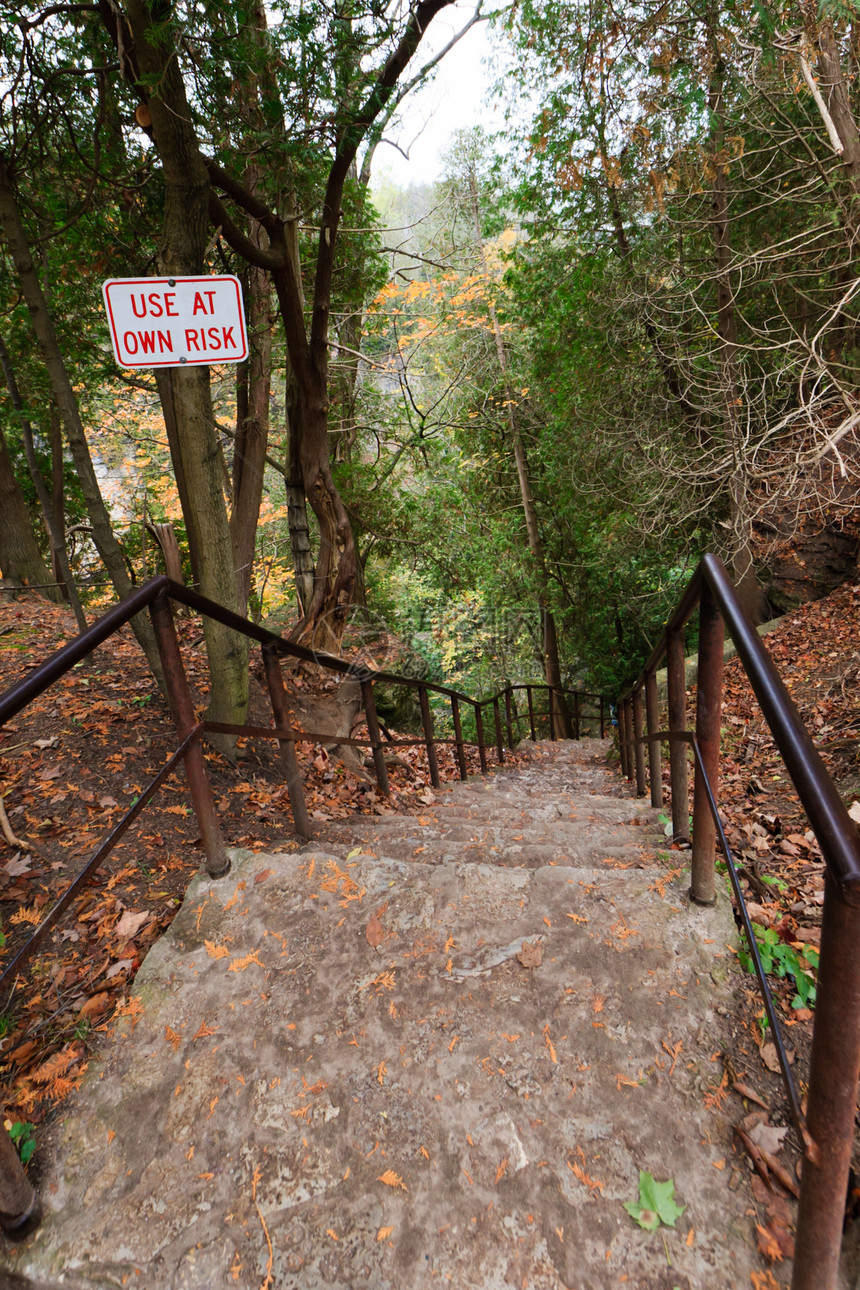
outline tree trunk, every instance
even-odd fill
[[[3,431],[0,425],[0,571],[5,583],[21,587],[30,586],[39,589],[39,593],[53,600],[60,599],[57,590],[45,586],[51,582],[51,577],[41,553],[31,523],[26,501],[16,478]]]
[[[158,266],[165,276],[201,275],[208,234],[209,184],[207,170],[200,155],[175,50],[164,42],[172,39],[172,29],[165,30],[170,6],[161,4],[151,7],[145,0],[128,0],[126,8],[142,79],[154,86],[148,101],[154,139],[162,164],[166,195]],[[220,446],[214,424],[208,365],[166,369],[167,381],[158,382],[169,396],[165,410],[166,424],[172,419],[176,433],[169,438],[177,479],[184,483],[183,512],[201,593],[230,610],[238,609],[231,539],[222,483]],[[248,640],[204,616],[203,623],[209,663],[210,697],[206,715],[211,721],[243,723],[248,701]],[[229,755],[235,749],[235,738],[215,735],[213,742]]]
[[[122,599],[130,593],[132,586],[121,548],[114,534],[109,516],[97,482],[78,405],[31,255],[4,158],[0,155],[0,218],[35,333],[51,383],[55,399],[65,426],[67,438],[89,518],[95,543],[118,597]],[[153,674],[161,685],[162,671],[152,629],[146,615],[138,614],[131,621],[132,629],[145,654]]]
[[[247,278],[247,308],[250,351],[246,375],[244,408],[240,409],[237,398],[237,422],[233,458],[232,485],[232,504],[230,524],[237,593],[238,612],[246,615],[251,587],[269,431],[269,407],[271,388],[272,344],[271,288],[267,272],[255,266],[249,266]],[[264,249],[268,248],[268,237],[260,225],[253,220],[249,237]],[[244,175],[250,192],[255,192],[258,178],[255,168],[249,167]]]
[[[51,548],[53,567],[57,569],[66,593],[65,598],[70,602],[80,631],[86,630],[88,624],[71,574],[66,551],[62,508],[58,510],[48,491],[39,469],[31,425],[24,413],[24,408],[7,347],[4,338],[0,335],[0,358],[10,398],[20,421],[29,470],[41,509]],[[50,599],[60,601],[64,599],[61,586],[44,591]],[[52,429],[55,411],[52,407]]]
[[[300,435],[298,422],[299,414],[297,391],[290,371],[287,382],[285,414],[287,438],[287,459],[285,477],[285,487],[288,510],[288,522],[295,580],[295,585],[300,617],[305,618],[309,612],[313,597],[315,578],[315,565],[310,537],[304,485],[299,454]]]

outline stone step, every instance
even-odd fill
[[[759,1267],[744,1170],[734,1168],[729,1123],[720,1110],[721,1052],[734,1014],[729,946],[735,934],[727,898],[708,910],[689,906],[683,853],[657,855],[654,828],[625,823],[643,812],[632,799],[576,797],[584,750],[558,743],[536,751],[540,769],[563,784],[553,819],[533,768],[505,774],[505,788],[459,785],[432,809],[440,820],[424,827],[411,818],[355,821],[351,839],[278,856],[236,852],[227,879],[196,878],[172,927],[148,955],[136,979],[132,1004],[45,1146],[43,1228],[20,1248],[0,1256],[12,1271],[80,1290],[274,1290],[420,1290],[453,1284],[471,1290],[610,1290],[624,1284],[658,1290],[746,1290]],[[639,1170],[674,1181],[683,1213],[674,1228],[643,1232],[623,1208],[637,1197]],[[498,854],[451,834],[473,830],[462,803],[508,801],[527,826],[487,821],[482,830],[500,839]]]

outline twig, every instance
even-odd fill
[[[9,846],[24,851],[29,851],[30,847],[27,843],[18,839],[12,830],[5,808],[2,795],[0,795],[0,827]]]

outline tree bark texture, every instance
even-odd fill
[[[159,257],[159,269],[165,277],[201,274],[208,233],[209,207],[209,177],[198,147],[172,37],[158,24],[169,16],[169,6],[159,4],[151,8],[144,0],[128,0],[126,10],[141,78],[155,87],[148,98],[154,141],[162,163],[165,201]],[[201,593],[228,609],[237,610],[232,544],[224,495],[220,446],[214,422],[208,365],[164,369],[167,379],[158,383],[168,397],[165,417],[195,572]],[[246,639],[204,616],[203,623],[209,663],[210,694],[207,717],[213,721],[242,723],[248,707],[248,648]],[[212,741],[230,753],[236,742],[228,736],[216,736]]]

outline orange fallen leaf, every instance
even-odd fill
[[[204,940],[204,945],[209,956],[216,959],[222,958],[228,956],[230,952],[226,945],[218,945],[208,940]]]
[[[210,1036],[214,1034],[218,1031],[219,1027],[215,1026],[210,1027],[203,1021],[198,1031],[193,1037],[193,1041]]]
[[[228,971],[232,971],[236,972],[243,971],[253,964],[264,968],[264,966],[259,958],[259,951],[256,950],[242,957],[234,959],[228,967]]]
[[[685,1243],[688,1247],[692,1247],[694,1243],[695,1237],[695,1232],[693,1228],[690,1228],[686,1238]]]
[[[392,1225],[387,1227],[381,1227],[379,1228],[376,1239],[378,1243],[385,1240],[390,1236],[394,1229]]]
[[[171,1027],[167,1026],[165,1029],[165,1041],[171,1044],[174,1050],[177,1051],[182,1041],[182,1035],[174,1031]]]
[[[365,936],[368,943],[375,949],[378,947],[384,938],[384,929],[378,917],[374,914],[370,919],[365,930]]]
[[[404,1183],[401,1176],[389,1169],[377,1178],[377,1180],[393,1188],[398,1187],[408,1192],[408,1188]]]

